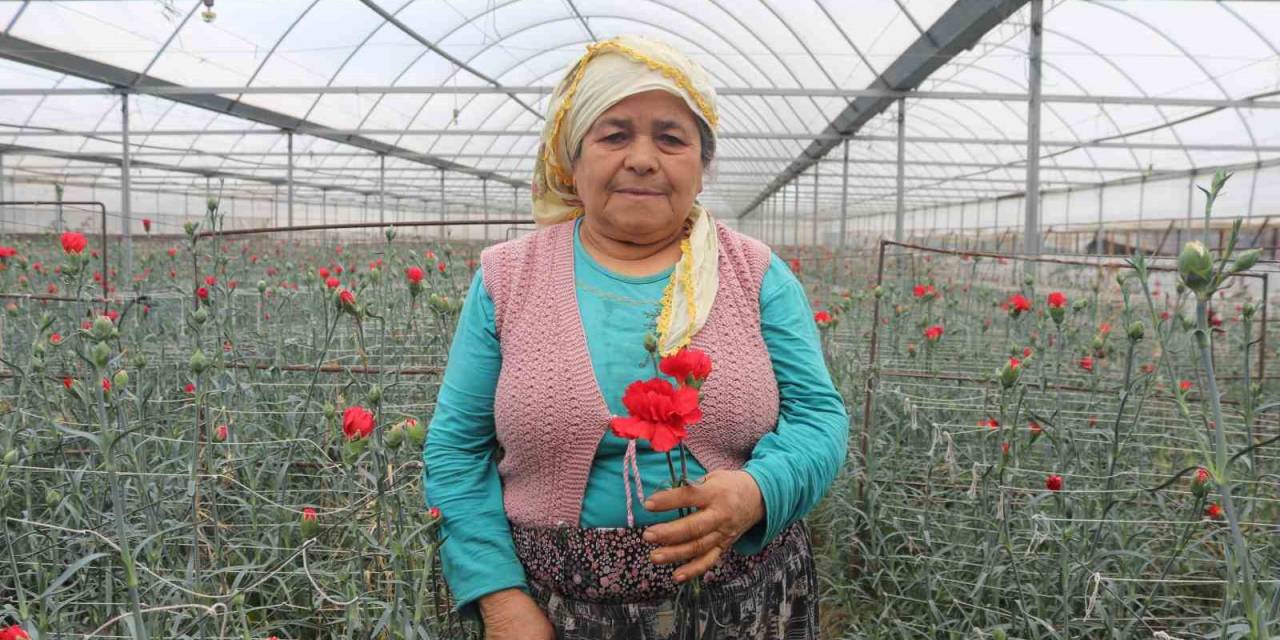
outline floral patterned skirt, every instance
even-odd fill
[[[747,557],[730,550],[704,575],[701,593],[694,605],[690,587],[672,581],[673,570],[681,564],[654,565],[648,555],[657,546],[642,539],[643,528],[609,529],[511,527],[516,550],[526,571],[532,597],[547,614],[560,640],[808,640],[818,638],[817,582],[808,531],[803,522],[794,523],[756,554]]]

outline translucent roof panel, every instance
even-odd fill
[[[722,92],[719,160],[705,198],[739,215],[761,197],[802,198],[798,211],[836,198],[843,173],[838,144],[818,137],[849,111],[855,97],[867,105],[873,97],[822,93],[879,89],[878,74],[922,64],[908,53],[930,40],[921,32],[965,31],[964,16],[945,0],[745,0],[485,0],[316,0],[217,0],[209,22],[199,1],[0,2],[0,114],[0,145],[15,147],[9,168],[31,163],[50,178],[49,167],[85,165],[71,158],[120,156],[120,96],[67,93],[72,89],[167,83],[200,90],[187,95],[133,95],[129,102],[132,151],[150,175],[172,167],[174,181],[198,185],[201,171],[230,173],[261,188],[275,188],[287,172],[288,129],[294,129],[295,179],[330,185],[358,198],[378,188],[378,153],[386,151],[398,187],[421,193],[446,165],[462,196],[471,197],[481,176],[510,185],[527,185],[546,104],[546,93],[591,41],[631,32],[667,40],[704,66]],[[1280,89],[1280,3],[1049,0],[1045,4],[1042,81],[1042,185],[1047,189],[1084,186],[1140,176],[1269,161],[1280,157],[1280,111],[1274,102],[1256,109],[1222,102],[1275,95]],[[960,202],[1019,193],[1025,183],[1029,38],[1026,2],[989,0],[1008,14],[928,75],[917,87],[924,95],[905,100],[905,181],[913,202]],[[849,144],[852,182],[861,210],[890,210],[896,185],[896,109],[890,106],[862,124]],[[72,56],[28,64],[37,46]],[[15,154],[32,147],[61,159]]]

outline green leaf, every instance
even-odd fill
[[[42,600],[49,596],[59,587],[69,579],[82,568],[97,559],[102,557],[106,557],[108,554],[100,552],[95,552],[82,557],[69,566],[45,589],[46,590],[34,599],[38,600]]]

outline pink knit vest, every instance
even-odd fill
[[[574,275],[573,222],[565,222],[485,249],[481,256],[484,284],[493,301],[502,361],[494,405],[496,435],[505,452],[498,469],[503,482],[505,512],[512,523],[523,526],[577,526],[593,457],[612,417],[594,376],[578,307]],[[767,246],[717,223],[719,242],[719,286],[709,318],[690,344],[710,354],[714,369],[703,387],[703,420],[690,428],[685,444],[707,471],[742,468],[760,438],[775,429],[779,408],[778,386],[760,327],[759,293],[763,276],[771,257]],[[640,335],[622,338],[642,340]]]

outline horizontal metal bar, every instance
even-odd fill
[[[160,96],[235,95],[388,95],[481,95],[500,94],[548,95],[554,88],[548,85],[526,86],[449,86],[415,85],[390,86],[374,85],[313,85],[309,86],[178,86],[146,87],[12,88],[0,89],[0,96],[76,96],[134,94]],[[803,88],[721,87],[716,89],[717,96],[819,98],[870,98],[1023,102],[1029,101],[1029,94],[1017,92],[988,92],[927,90],[903,91],[869,88]],[[1045,102],[1111,105],[1170,106],[1211,108],[1280,109],[1280,100],[1267,100],[1280,92],[1273,92],[1265,95],[1237,99],[1194,98],[1158,96],[1046,94],[1041,97]]]
[[[1111,140],[1104,141],[1042,140],[1041,146],[1163,150],[1180,151],[1185,150],[1263,152],[1280,152],[1280,145],[1213,144],[1209,143],[1154,143]],[[351,136],[400,135],[488,137],[536,137],[542,135],[540,131],[528,130],[447,129],[294,129],[293,133],[298,135]],[[250,129],[189,129],[130,131],[130,137],[285,135],[289,131],[283,130],[254,128]],[[719,139],[765,140],[810,142],[815,140],[844,141],[844,136],[825,134],[805,133],[737,131],[719,133]],[[913,144],[968,144],[1014,146],[1025,147],[1028,141],[1018,138],[975,138],[932,136],[905,136],[905,142]],[[121,137],[122,131],[78,131],[20,130],[0,133],[0,138],[7,136],[28,137]],[[883,142],[896,144],[897,136],[858,135],[848,138],[853,142]]]

